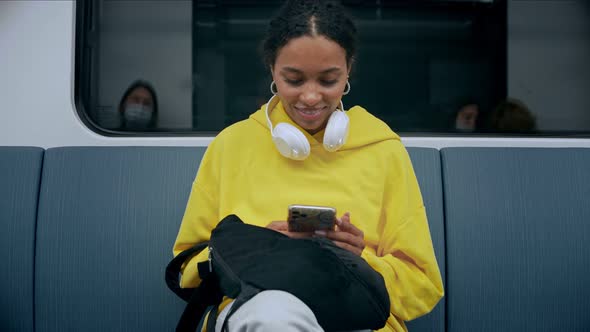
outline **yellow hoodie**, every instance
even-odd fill
[[[347,143],[338,152],[328,152],[322,147],[323,131],[310,135],[290,120],[280,102],[271,114],[272,123],[287,122],[299,128],[308,138],[311,148],[311,155],[304,161],[290,160],[280,155],[272,140],[263,107],[245,120],[228,127],[215,138],[206,151],[197,174],[173,250],[175,255],[197,243],[208,240],[212,230],[221,219],[230,214],[236,214],[245,222],[263,227],[276,220],[286,220],[288,204],[304,204],[336,207],[339,216],[350,211],[351,222],[364,232],[366,246],[361,256],[384,277],[391,301],[391,314],[383,331],[407,331],[404,322],[428,313],[443,295],[443,285],[434,253],[421,194],[409,157],[399,138],[386,124],[356,105],[347,112],[350,119],[350,131]],[[196,287],[200,282],[196,263],[207,259],[206,249],[185,265],[181,287]]]

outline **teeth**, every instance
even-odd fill
[[[321,111],[317,110],[310,111],[302,110],[298,110],[301,112],[307,115],[314,115],[319,113]]]

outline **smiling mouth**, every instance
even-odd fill
[[[294,107],[295,109],[304,119],[309,120],[314,120],[319,117],[322,112],[325,108],[325,107],[318,109],[305,109]]]

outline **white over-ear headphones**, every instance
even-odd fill
[[[265,111],[270,131],[274,142],[281,155],[288,158],[296,160],[304,160],[310,155],[310,145],[305,135],[297,128],[291,124],[282,122],[273,127],[269,114],[269,110],[273,110],[279,101],[274,94],[266,105]],[[340,110],[336,109],[331,115],[329,119],[324,133],[323,146],[327,151],[334,152],[343,146],[348,136],[349,130],[349,118],[345,112],[342,101],[340,101]]]

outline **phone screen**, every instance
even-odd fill
[[[330,207],[303,205],[289,205],[288,226],[289,231],[294,232],[312,232],[316,230],[334,230],[336,214],[336,209]]]

